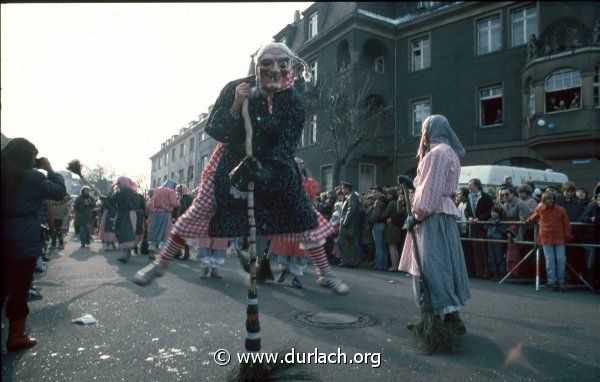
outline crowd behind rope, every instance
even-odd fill
[[[462,238],[497,239],[508,241],[508,243],[463,240],[462,245],[469,276],[473,278],[498,281],[510,271],[512,280],[524,281],[534,276],[535,264],[531,261],[516,267],[531,247],[514,242],[534,240],[534,223],[539,222],[540,226],[537,242],[542,246],[545,258],[547,286],[554,291],[563,290],[564,284],[579,284],[578,275],[572,272],[566,272],[566,260],[595,290],[599,290],[600,262],[597,258],[598,248],[566,248],[567,243],[597,244],[600,236],[600,182],[590,195],[584,187],[578,187],[571,181],[558,186],[548,186],[543,191],[530,181],[517,186],[512,184],[512,179],[508,176],[500,187],[484,187],[478,179],[469,180],[468,187],[460,188],[455,192],[455,203],[461,215],[457,222]],[[368,193],[355,193],[358,203],[353,212],[350,207],[343,211],[344,207],[351,204],[352,185],[345,182],[334,190],[321,193],[315,200],[318,210],[337,227],[336,236],[329,239],[327,249],[331,262],[345,267],[365,267],[381,271],[398,272],[398,254],[403,245],[406,233],[402,228],[407,215],[405,199],[399,188],[374,186]],[[504,221],[528,223],[521,225],[506,225]],[[341,226],[343,221],[354,229],[345,230]],[[571,226],[576,222],[589,224]]]

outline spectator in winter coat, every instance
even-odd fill
[[[571,229],[568,216],[566,210],[562,207],[555,204],[556,197],[553,193],[547,192],[542,193],[542,204],[537,207],[535,212],[527,219],[527,223],[533,223],[540,220],[537,242],[542,244],[546,260],[547,284],[552,287],[552,291],[559,291],[564,284],[565,278],[565,269],[566,259],[565,246],[566,242],[572,239]]]
[[[493,280],[498,281],[500,277],[506,273],[506,262],[504,258],[504,244],[492,242],[488,244],[488,264],[493,276]],[[497,205],[492,208],[490,220],[490,224],[486,225],[487,235],[488,238],[498,240],[504,239],[505,229],[505,225],[500,224],[503,208]]]
[[[398,210],[398,193],[396,189],[391,187],[386,190],[386,195],[389,200],[388,204],[382,215],[385,220],[384,238],[384,242],[387,246],[389,255],[390,256],[391,266],[388,270],[390,272],[397,272],[400,259],[398,245],[403,245],[405,236],[402,227],[406,218],[406,211],[404,214],[400,214]]]
[[[580,217],[580,221],[584,223],[593,224],[593,227],[584,227],[583,243],[598,243],[600,238],[600,192],[599,190],[594,199],[587,206],[585,210]],[[586,248],[586,269],[589,283],[597,290],[600,285],[599,281],[600,275],[600,259],[598,255],[600,251],[596,248]]]
[[[522,184],[517,190],[517,194],[520,199],[525,202],[527,206],[528,206],[530,211],[529,214],[533,213],[536,207],[537,207],[538,201],[534,198],[532,194],[533,192],[529,185],[525,184]]]
[[[43,199],[62,200],[66,195],[66,188],[62,176],[54,172],[50,162],[45,158],[36,159],[38,151],[32,143],[23,138],[12,138],[2,150],[0,163],[1,167],[0,177],[1,181],[1,236],[2,278],[4,284],[2,290],[2,306],[8,297],[5,314],[9,321],[8,335],[6,344],[8,352],[33,347],[37,342],[34,338],[29,338],[25,331],[26,319],[29,313],[27,302],[27,295],[33,276],[36,259],[42,253],[41,230],[39,214]],[[34,166],[47,172],[47,176],[35,169]]]
[[[480,221],[483,222],[488,221],[491,215],[491,210],[494,205],[494,199],[488,194],[482,191],[482,185],[480,179],[474,178],[469,181],[468,185],[470,196],[469,194],[468,203],[465,212],[467,219],[471,226],[471,237],[475,238],[484,239],[486,236],[484,228],[479,224],[472,224]],[[487,262],[487,250],[484,242],[473,241],[472,244],[472,250],[475,266],[475,278],[482,278],[487,279],[491,278]]]
[[[387,247],[384,242],[385,219],[382,217],[388,203],[388,199],[382,195],[376,199],[373,212],[369,221],[373,226],[373,234],[375,245],[375,269],[385,271],[387,266],[388,252]]]
[[[85,246],[90,244],[91,238],[91,232],[93,220],[93,211],[95,207],[95,201],[91,196],[90,191],[90,187],[86,186],[82,186],[80,196],[76,198],[74,207],[75,209],[75,223],[79,228],[79,233],[81,248],[84,248]]]
[[[374,266],[375,250],[373,235],[372,228],[373,230],[373,224],[369,220],[373,214],[374,208],[375,196],[372,194],[367,194],[365,197],[365,217],[363,223],[361,240],[362,238],[362,243],[365,249],[365,253],[366,255],[365,260],[371,267]]]
[[[68,200],[66,196],[63,200],[57,201],[52,201],[50,204],[51,224],[50,228],[52,240],[51,243],[50,250],[56,249],[57,240],[58,238],[59,249],[64,249],[64,243],[63,239],[64,235],[64,232],[62,228],[64,220],[69,218]]]

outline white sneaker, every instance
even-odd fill
[[[336,294],[344,295],[349,293],[349,287],[346,283],[341,280],[332,272],[331,272],[326,275],[317,279],[317,283],[323,287],[332,289]]]
[[[133,279],[134,283],[142,286],[147,284],[156,277],[160,277],[164,275],[165,269],[153,262],[148,265],[140,270],[134,275]]]

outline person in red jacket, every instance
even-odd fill
[[[532,223],[540,220],[539,230],[537,240],[543,247],[546,263],[547,285],[552,287],[552,291],[559,291],[564,284],[566,259],[565,248],[565,243],[572,239],[571,229],[567,212],[564,208],[555,204],[556,200],[556,194],[549,192],[542,193],[542,204],[538,206],[533,214],[527,219],[526,223]]]

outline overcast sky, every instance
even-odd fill
[[[48,157],[55,170],[64,168],[69,160],[79,158],[88,168],[100,164],[115,170],[117,176],[128,175],[135,179],[142,173],[149,179],[151,166],[148,157],[160,149],[160,144],[203,112],[215,101],[219,91],[229,81],[247,75],[251,54],[293,20],[294,10],[304,11],[312,2],[298,3],[212,3],[190,4],[1,4],[1,130],[6,137],[25,137],[37,146],[41,156]]]

